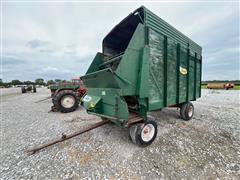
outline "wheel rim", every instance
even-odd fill
[[[143,128],[141,134],[142,140],[145,142],[147,142],[151,141],[154,136],[155,132],[155,127],[151,124],[146,124]]]
[[[65,108],[69,108],[73,107],[73,106],[75,103],[75,98],[73,96],[68,95],[64,96],[61,100],[61,105]]]
[[[193,106],[189,106],[188,112],[188,116],[191,117],[193,114]]]

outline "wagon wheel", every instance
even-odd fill
[[[26,93],[26,91],[25,87],[21,87],[21,89],[22,93]]]
[[[36,86],[33,86],[33,93],[36,93]]]
[[[26,89],[26,91],[32,91],[32,86],[27,86]]]
[[[130,137],[133,142],[134,143],[142,147],[145,147],[151,144],[155,139],[157,135],[157,125],[155,121],[153,120],[154,118],[150,116],[148,116],[148,120],[145,123],[139,124],[134,125],[130,127],[129,133]]]
[[[57,110],[61,112],[66,113],[71,112],[76,110],[79,104],[79,99],[75,92],[71,90],[63,90],[59,92],[53,97],[53,103]]]
[[[180,115],[183,120],[187,121],[191,119],[192,119],[192,118],[194,114],[194,107],[192,103],[191,102],[187,102],[183,104],[182,104],[180,108]]]

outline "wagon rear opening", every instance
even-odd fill
[[[132,13],[124,19],[117,25],[113,28],[103,40],[103,54],[110,57],[115,56],[125,51],[139,23],[143,23],[143,14],[142,10],[137,12]]]
[[[125,51],[128,46],[131,39],[139,23],[143,23],[143,14],[142,10],[138,10],[137,12],[133,12],[112,29],[103,40],[102,45],[102,50],[103,52],[98,54],[101,56],[99,60],[96,56],[93,62],[92,65],[96,65],[94,69],[91,68],[90,67],[86,74],[90,73],[110,67],[113,71],[116,70],[117,67],[124,54]]]
[[[121,83],[129,83],[127,79],[116,74],[115,72],[120,62],[125,54],[125,50],[127,49],[135,31],[139,23],[143,23],[143,12],[141,9],[132,13],[124,19],[110,31],[104,39],[103,38],[102,49],[103,53],[98,53],[94,59],[92,63],[85,76],[81,77],[83,80],[85,85],[89,88],[101,88],[99,93],[96,93],[97,89],[94,89],[94,94],[98,94],[103,97],[109,89],[117,89],[112,91],[116,93],[121,89]],[[136,109],[138,103],[136,98],[133,96],[125,96],[120,100],[125,106],[125,110]],[[97,101],[94,102],[94,111],[98,114],[102,114],[103,112],[102,108],[99,108],[95,106],[98,103],[104,103],[106,107],[108,105],[107,101],[102,99],[101,98],[101,102]],[[90,103],[87,107],[91,107]],[[135,50],[138,51],[138,49]]]

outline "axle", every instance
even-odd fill
[[[42,149],[47,147],[58,143],[74,137],[89,131],[93,129],[97,128],[106,124],[110,122],[110,120],[103,120],[105,121],[101,121],[92,125],[72,134],[67,135],[63,133],[62,134],[61,138],[56,139],[48,142],[37,147],[27,150],[27,154],[28,153],[31,155]]]

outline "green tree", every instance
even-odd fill
[[[50,81],[47,81],[47,86],[51,84],[52,84],[56,83],[52,80],[48,80]]]
[[[13,85],[21,85],[23,83],[19,80],[12,80],[11,83]]]
[[[35,84],[40,85],[45,85],[44,79],[40,78],[39,78],[35,80]]]
[[[55,81],[56,83],[61,82],[61,79],[55,79]]]
[[[31,85],[35,83],[34,82],[28,81],[24,81],[23,84],[27,85]]]

